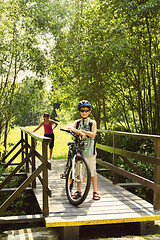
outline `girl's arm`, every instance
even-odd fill
[[[51,124],[52,124],[56,125],[53,127],[53,131],[58,125],[58,123],[51,119],[50,120]]]
[[[38,130],[43,124],[43,122],[41,122],[38,127],[34,130],[32,131],[34,132]]]

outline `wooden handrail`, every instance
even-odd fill
[[[148,162],[154,164],[158,164],[160,162],[160,158],[149,156],[142,154],[134,152],[133,152],[126,150],[112,147],[100,144],[99,145],[97,142],[96,147],[99,149],[115,154],[121,156],[133,158],[141,161]]]
[[[106,133],[111,134],[119,135],[132,137],[141,138],[147,139],[160,140],[160,135],[156,135],[144,134],[135,133],[127,132],[115,131],[109,130],[97,129],[97,132],[102,132]]]
[[[43,136],[29,130],[22,127],[20,127],[21,131],[23,131],[23,132],[28,134],[28,135],[41,142],[46,142],[48,143],[52,140],[50,138]]]
[[[144,134],[125,132],[116,131],[104,130],[98,129],[97,132],[100,133],[110,134],[113,135],[113,146],[103,145],[99,143],[96,143],[96,148],[110,153],[113,154],[113,163],[108,163],[108,162],[97,159],[97,164],[98,164],[109,169],[113,172],[113,183],[116,184],[118,183],[117,179],[117,174],[121,175],[127,178],[137,182],[153,190],[154,192],[154,199],[153,201],[154,209],[160,209],[160,135],[154,135]],[[149,139],[154,141],[155,149],[155,157],[142,154],[122,149],[118,148],[117,149],[118,141],[118,136],[142,138],[143,139]],[[148,162],[154,165],[154,182],[149,180],[142,176],[138,170],[134,165],[129,163],[129,161],[127,157],[142,161],[148,163]],[[136,174],[131,173],[126,171],[126,170],[117,167],[118,157],[121,157],[135,172],[136,170]]]

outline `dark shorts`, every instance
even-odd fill
[[[52,140],[49,145],[49,148],[52,149],[53,149],[54,145],[54,134],[44,134],[45,137],[48,137],[52,139]]]

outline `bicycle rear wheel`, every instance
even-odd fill
[[[86,160],[81,156],[76,155],[75,162],[74,166],[71,165],[68,171],[66,178],[66,191],[67,197],[70,203],[75,206],[79,205],[82,203],[83,203],[87,196],[90,188],[91,182],[91,174],[90,169]],[[81,196],[77,197],[79,198],[74,198],[74,193],[76,192],[79,191],[81,192]],[[74,170],[74,175],[73,173]]]

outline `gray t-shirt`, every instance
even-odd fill
[[[84,145],[83,156],[87,158],[87,157],[91,157],[95,155],[96,155],[95,146],[95,140],[92,138],[88,136],[86,136],[86,138],[82,141],[84,141]],[[90,126],[91,126],[90,123],[90,119],[89,119],[83,124],[81,120],[78,127],[78,130],[82,130],[81,129],[85,131],[91,131]]]

